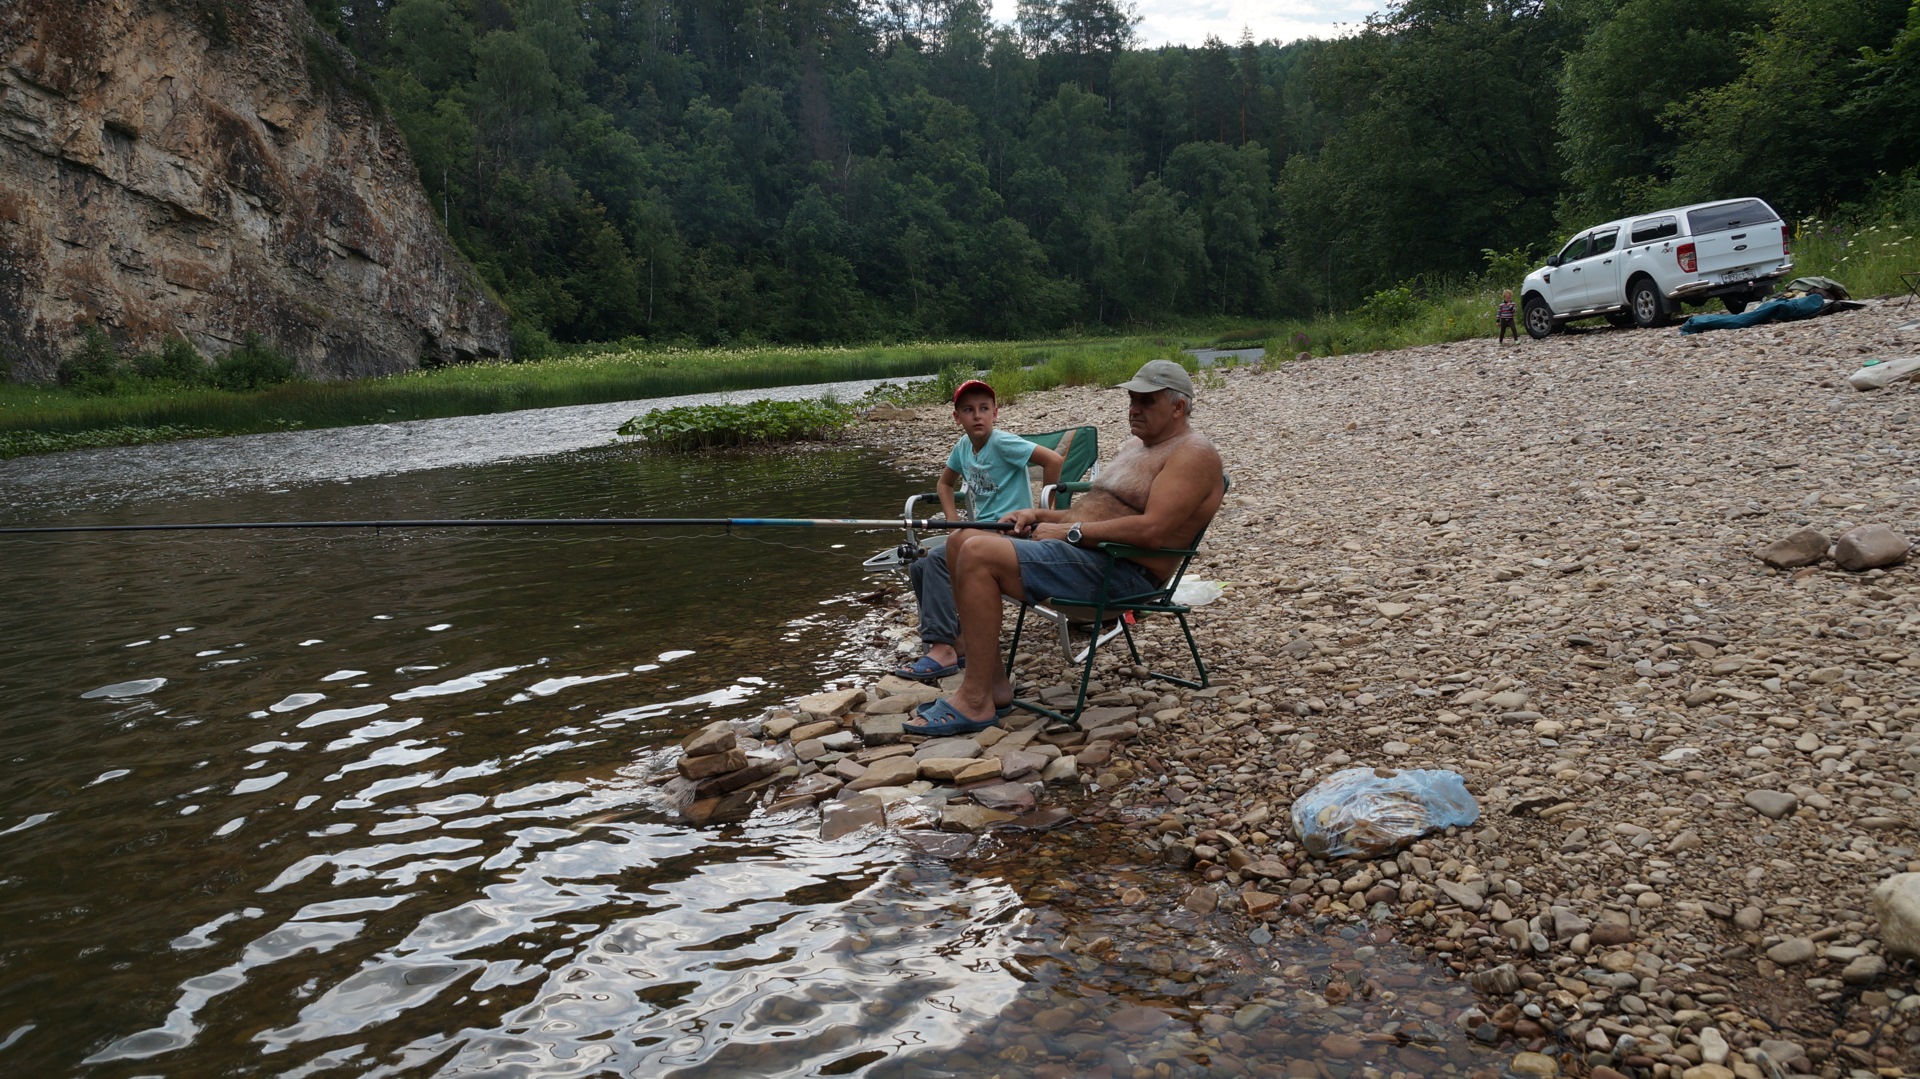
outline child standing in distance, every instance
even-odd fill
[[[988,383],[972,378],[955,389],[952,415],[963,433],[954,445],[937,484],[937,493],[947,520],[959,520],[956,496],[963,481],[971,495],[975,520],[994,521],[1018,509],[1033,508],[1033,497],[1027,469],[1035,463],[1042,468],[1044,484],[1057,484],[1064,461],[1063,455],[997,428],[997,395]],[[928,651],[913,663],[894,670],[898,677],[933,682],[957,672],[965,665],[955,646],[959,638],[958,625],[929,624],[922,606],[921,635]],[[909,573],[918,598],[930,562],[946,558],[944,545],[912,563]]]
[[[1499,343],[1504,345],[1508,331],[1512,331],[1514,340],[1518,342],[1519,334],[1515,324],[1516,305],[1513,300],[1513,293],[1511,289],[1503,290],[1501,302],[1497,305],[1496,316],[1499,328]]]

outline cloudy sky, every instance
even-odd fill
[[[1367,16],[1385,6],[1385,0],[1133,0],[1141,20],[1137,30],[1141,44],[1148,46],[1167,44],[1199,45],[1210,34],[1230,44],[1238,42],[1243,28],[1250,30],[1256,40],[1274,39],[1284,42],[1306,37],[1333,37],[1356,28]],[[1017,10],[1017,0],[993,0],[993,10],[996,21],[1011,21]]]

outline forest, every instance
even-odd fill
[[[1901,0],[1404,0],[1336,39],[1140,47],[1132,5],[1111,0],[1023,0],[1012,24],[993,23],[985,0],[307,0],[318,22],[357,57],[356,90],[379,97],[405,134],[428,194],[454,239],[514,315],[516,353],[534,359],[559,343],[622,340],[683,344],[1003,338],[1207,318],[1279,318],[1355,307],[1379,289],[1461,280],[1486,272],[1490,253],[1544,255],[1563,233],[1618,214],[1717,197],[1760,195],[1789,217],[1920,214],[1920,4]]]

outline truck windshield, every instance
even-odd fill
[[[1756,199],[1751,199],[1692,210],[1688,215],[1690,231],[1695,236],[1747,226],[1776,222],[1780,219],[1766,204]]]

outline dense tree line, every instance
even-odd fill
[[[321,24],[351,48],[404,132],[449,231],[514,312],[521,344],[622,338],[801,341],[1036,334],[1071,325],[1144,323],[1210,313],[1259,317],[1350,305],[1377,289],[1424,275],[1464,275],[1484,268],[1483,251],[1549,243],[1557,230],[1660,203],[1758,193],[1789,214],[1901,199],[1920,212],[1920,7],[1905,0],[1404,0],[1342,39],[1138,49],[1130,5],[1110,0],[1023,0],[1013,26],[992,23],[985,0],[308,0]]]

